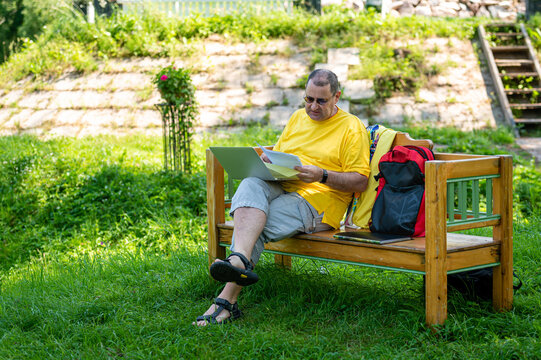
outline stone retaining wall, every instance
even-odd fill
[[[508,21],[513,21],[517,18],[517,13],[525,13],[525,3],[514,0],[461,0],[457,1],[445,0],[394,0],[391,5],[391,9],[390,13],[399,16],[418,15],[444,17],[471,17],[478,16],[496,18]]]
[[[368,7],[375,7],[385,15],[389,14],[392,16],[409,16],[414,15],[444,17],[473,17],[478,16],[495,18],[507,21],[513,21],[517,19],[518,14],[525,14],[526,10],[526,4],[525,0],[345,0],[346,6],[357,11],[362,11]],[[333,4],[338,5],[342,4],[343,0],[322,0],[322,5],[324,6]]]

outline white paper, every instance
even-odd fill
[[[261,149],[265,153],[272,164],[281,166],[286,167],[292,169],[296,166],[303,166],[300,160],[297,155],[287,153],[270,150],[267,149],[258,144]]]
[[[297,174],[300,173],[296,170],[269,163],[265,163],[265,165],[274,177],[283,180],[289,179],[293,180],[298,179]]]

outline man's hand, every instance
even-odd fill
[[[308,183],[316,182],[321,180],[323,175],[323,169],[313,165],[305,165],[303,166],[296,166],[295,169],[296,170],[300,172],[296,176],[302,181]]]
[[[260,155],[260,159],[261,158],[263,162],[270,163],[271,163],[271,162],[265,153],[263,153]]]

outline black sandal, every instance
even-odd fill
[[[210,268],[210,275],[216,280],[223,282],[234,282],[241,286],[247,286],[256,283],[259,279],[258,275],[252,271],[254,267],[250,261],[241,253],[234,252],[229,255],[227,259],[213,263]],[[230,263],[230,259],[232,256],[236,256],[240,258],[246,269],[241,269],[234,266]]]
[[[199,316],[197,317],[196,321],[205,321],[209,324],[224,324],[235,320],[241,317],[242,313],[238,307],[238,303],[232,304],[228,301],[224,299],[220,298],[216,298],[214,303],[217,306],[215,310],[212,314]],[[219,322],[217,320],[218,315],[224,310],[229,310],[230,316]]]

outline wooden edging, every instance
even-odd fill
[[[486,40],[486,34],[483,25],[480,25],[478,29],[479,37],[482,49],[485,56],[487,60],[487,64],[489,68],[494,84],[497,96],[499,101],[506,121],[515,133],[515,136],[518,136],[518,131],[517,131],[512,113],[509,107],[509,103],[505,94],[504,87],[497,68],[492,51]]]
[[[535,55],[536,53],[531,43],[529,36],[525,27],[521,22],[520,27],[521,31],[524,36],[524,39],[529,51],[530,59],[533,63],[535,70],[539,77],[540,74],[541,76],[541,68],[536,56]],[[541,80],[540,78],[540,83],[537,84],[541,86]]]

